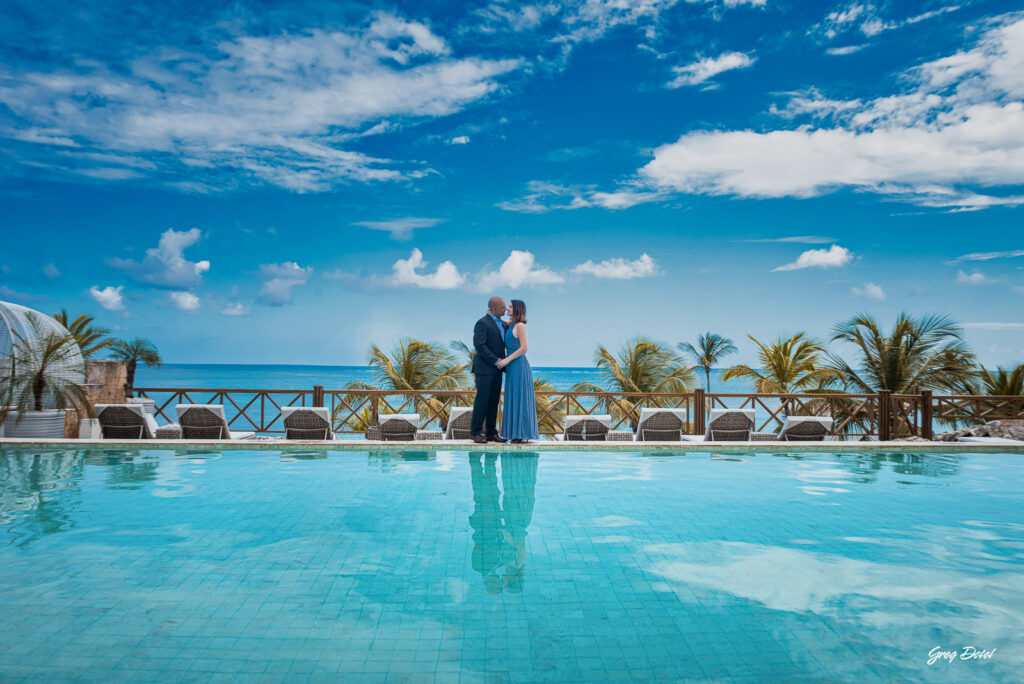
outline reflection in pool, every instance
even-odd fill
[[[217,676],[474,682],[649,680],[1010,681],[1024,666],[1024,459],[1020,454],[879,452],[767,454],[443,451],[332,451],[304,448],[273,451],[3,449],[0,464],[0,679],[209,679]],[[936,647],[997,649],[989,660],[926,663]]]

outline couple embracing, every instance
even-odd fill
[[[475,353],[472,369],[477,390],[473,408],[470,435],[474,443],[501,442],[523,443],[539,437],[536,414],[532,370],[527,360],[526,309],[524,302],[512,299],[507,309],[503,298],[493,296],[488,303],[488,312],[475,324],[473,338]],[[505,396],[500,435],[497,429],[497,413],[504,374]],[[507,315],[508,321],[502,319]]]

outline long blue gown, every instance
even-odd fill
[[[505,376],[504,402],[501,432],[502,437],[509,440],[513,439],[534,440],[539,438],[532,373],[529,363],[524,353],[506,365]],[[520,348],[520,342],[513,334],[514,326],[510,326],[505,334],[506,354],[512,354]]]

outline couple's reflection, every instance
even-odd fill
[[[511,453],[470,453],[469,458],[474,504],[474,509],[469,519],[473,532],[472,564],[474,569],[482,575],[486,590],[492,594],[522,592],[525,583],[526,545],[527,529],[532,519],[538,455]],[[501,470],[501,488],[505,495],[499,490],[497,472],[499,465]]]

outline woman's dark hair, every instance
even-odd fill
[[[526,323],[526,307],[524,301],[512,299],[510,302],[512,310],[510,323],[514,325],[519,322]]]

